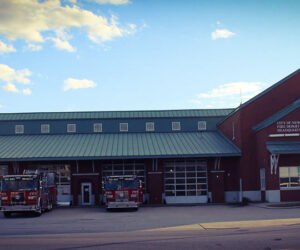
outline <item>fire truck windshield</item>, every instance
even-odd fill
[[[108,190],[114,190],[131,189],[138,189],[138,184],[139,184],[138,180],[134,179],[127,180],[125,179],[118,179],[112,178],[114,179],[110,179],[106,180],[105,185],[105,189]]]
[[[36,178],[15,178],[9,177],[11,178],[6,178],[2,180],[2,191],[29,191],[34,190],[35,192],[38,188],[38,179]]]

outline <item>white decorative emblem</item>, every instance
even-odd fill
[[[278,166],[279,158],[279,154],[271,154],[270,157],[270,161],[271,173],[272,175],[274,171],[274,174],[276,174]]]

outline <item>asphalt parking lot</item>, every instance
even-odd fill
[[[0,218],[0,249],[47,249],[52,250],[85,249],[128,249],[132,250],[139,249],[157,249],[161,250],[176,249],[231,249],[298,249],[300,245],[300,208],[295,207],[285,208],[268,208],[255,204],[244,207],[224,205],[181,206],[141,207],[138,211],[126,210],[119,210],[108,212],[103,208],[98,207],[78,208],[58,208],[39,217],[21,214],[14,215],[10,218],[5,218],[1,213]]]
[[[124,232],[178,226],[211,222],[237,221],[258,220],[285,219],[290,218],[300,218],[300,208],[267,208],[251,205],[242,207],[238,206],[224,205],[205,205],[203,206],[173,206],[151,207],[141,207],[138,211],[126,210],[107,211],[103,208],[99,207],[88,208],[68,208],[70,207],[57,208],[49,212],[44,213],[39,217],[33,217],[29,215],[20,214],[16,214],[9,218],[5,218],[1,212],[0,218],[0,224],[5,226],[0,226],[0,235],[12,235],[25,234],[32,235],[36,234],[67,233],[77,233],[81,232],[90,233],[113,232]]]

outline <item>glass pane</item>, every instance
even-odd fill
[[[187,196],[196,196],[196,191],[187,191]]]
[[[185,191],[176,191],[176,196],[185,196]]]
[[[187,177],[195,177],[196,175],[196,173],[194,172],[188,172],[187,175]]]
[[[203,184],[201,183],[206,184],[207,183],[207,179],[205,178],[197,178],[197,183]]]
[[[206,166],[197,166],[197,171],[206,171]]]
[[[197,196],[206,195],[207,195],[207,191],[197,191]]]
[[[200,185],[202,184],[199,185],[198,183],[197,188],[198,190],[203,189],[207,189],[207,188],[206,184],[204,184]]]
[[[176,173],[176,177],[178,178],[179,177],[185,177],[185,173]]]
[[[177,165],[176,170],[176,172],[185,172],[185,168],[183,167],[178,167]]]
[[[166,179],[165,182],[167,184],[173,184],[174,183],[174,179]]]
[[[166,191],[165,195],[166,193],[166,196],[175,196],[175,192],[171,191]]]
[[[299,175],[298,171],[298,167],[290,167],[289,170],[290,177],[298,177]]]
[[[187,185],[187,189],[189,190],[193,189],[191,190],[196,190],[196,185]]]
[[[167,178],[174,178],[174,174],[172,173],[166,173],[165,176]]]
[[[186,167],[186,171],[190,171],[195,172],[195,167]]]
[[[289,185],[289,178],[280,178],[280,187],[288,187]]]
[[[188,178],[187,181],[187,183],[196,183],[196,179],[194,178]]]
[[[181,183],[185,184],[185,179],[176,179],[176,183],[180,183],[183,184]]]
[[[290,185],[291,187],[295,187],[299,186],[299,177],[291,177],[290,180]]]
[[[197,175],[197,177],[206,177],[206,172],[198,172]]]
[[[175,189],[174,185],[165,185],[165,190],[174,190]]]
[[[185,190],[185,185],[176,185],[176,190]]]
[[[280,177],[288,177],[289,175],[289,170],[288,172],[289,168],[287,167],[280,167],[279,170],[280,170],[279,175],[280,173]]]

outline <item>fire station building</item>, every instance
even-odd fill
[[[57,175],[58,201],[70,203],[74,205],[99,205],[102,198],[102,177],[110,175],[136,175],[144,182],[144,202],[149,204],[224,203],[238,202],[245,198],[254,201],[280,202],[285,201],[300,201],[300,69],[299,69],[245,103],[234,109],[163,110],[157,111],[75,112],[15,113],[0,113],[0,177],[7,174],[20,174],[26,169],[34,170],[39,169],[55,171]],[[89,199],[83,199],[87,191]]]

